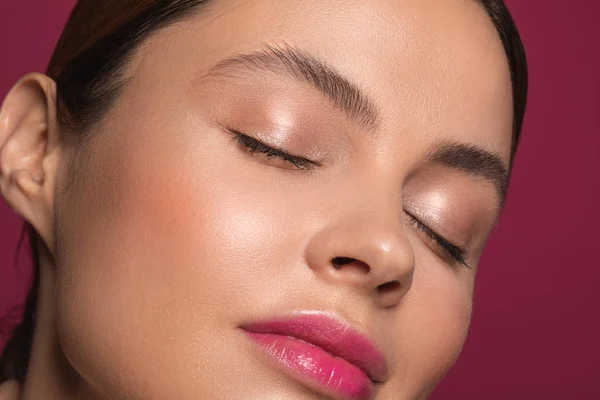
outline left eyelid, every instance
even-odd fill
[[[420,229],[434,240],[438,246],[442,247],[452,258],[455,262],[467,268],[471,269],[471,266],[466,262],[464,257],[465,251],[464,249],[447,239],[409,212],[405,210],[404,211],[413,222],[418,225],[419,230]]]

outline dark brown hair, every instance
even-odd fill
[[[66,133],[82,136],[104,117],[125,83],[122,71],[136,47],[151,35],[166,26],[191,16],[210,0],[79,0],[74,8],[59,40],[47,69],[48,76],[55,80],[57,85],[57,120]],[[37,233],[30,224],[24,223],[19,248],[24,238],[28,238],[33,265],[33,281],[25,303],[22,320],[15,328],[0,357],[0,382],[13,379],[23,383],[27,373],[33,338],[39,282],[39,260],[38,247],[43,245]],[[527,66],[521,39],[510,14],[501,0],[477,0],[490,16],[500,36],[506,53],[512,80],[514,109],[513,128],[513,155],[516,150],[525,112],[527,92]]]

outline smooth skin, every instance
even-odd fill
[[[473,0],[312,0],[294,1],[224,0],[212,2],[197,15],[156,33],[136,51],[125,73],[130,80],[102,123],[80,135],[68,135],[56,122],[55,83],[43,74],[31,74],[20,80],[6,97],[0,115],[0,188],[5,201],[37,230],[43,240],[39,312],[30,370],[20,393],[23,399],[147,399],[322,399],[265,360],[237,327],[246,322],[304,310],[335,312],[381,347],[390,366],[389,380],[376,386],[375,399],[425,399],[454,363],[467,336],[478,260],[499,212],[499,196],[487,179],[426,160],[426,154],[447,141],[475,146],[498,156],[508,169],[511,145],[512,105],[510,75],[500,39],[486,12]],[[363,93],[378,111],[377,124],[368,127],[352,119],[315,87],[280,71],[240,68],[215,73],[214,67],[224,59],[265,49],[265,45],[307,53],[336,70]],[[249,152],[233,140],[233,129],[294,155],[317,161],[321,165],[306,171],[278,158]],[[433,230],[465,249],[466,267],[455,263],[406,213],[416,215]],[[336,269],[331,259],[344,256],[355,260]],[[6,399],[19,398],[18,389],[8,383]]]

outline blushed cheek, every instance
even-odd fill
[[[57,260],[58,272],[57,283],[59,336],[67,357],[82,375],[99,386],[113,388],[122,394],[126,390],[160,390],[166,399],[170,396],[168,388],[175,389],[178,377],[152,366],[163,365],[175,375],[185,372],[183,365],[191,360],[172,354],[191,354],[202,350],[187,348],[198,331],[198,308],[211,296],[209,279],[202,280],[197,277],[206,261],[202,248],[190,246],[203,242],[205,238],[203,203],[183,190],[175,172],[165,167],[167,160],[140,147],[131,152],[126,143],[115,140],[115,146],[95,150],[87,159],[79,181],[74,189],[72,203],[62,207],[61,258]],[[161,398],[159,393],[144,392],[142,398]],[[144,381],[157,383],[153,385],[143,385]]]
[[[281,264],[278,241],[285,241],[274,199],[246,182],[230,162],[220,163],[203,154],[186,153],[182,148],[161,147],[158,142],[132,143],[109,136],[86,160],[72,203],[63,207],[61,241],[63,253],[59,263],[58,289],[60,338],[67,356],[77,370],[92,382],[138,398],[167,398],[191,385],[181,380],[194,371],[208,371],[220,363],[206,355],[215,353],[215,334],[224,341],[239,315],[264,292],[257,289],[266,276],[274,275],[267,269]],[[213,146],[208,139],[204,147]]]

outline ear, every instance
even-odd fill
[[[16,83],[6,97],[0,111],[0,191],[5,200],[14,211],[32,225],[53,254],[53,202],[57,170],[61,152],[58,124],[56,122],[56,86],[53,80],[42,74],[34,73],[26,76]]]
[[[0,385],[0,400],[18,400],[19,398],[20,387],[17,381],[8,381]]]

